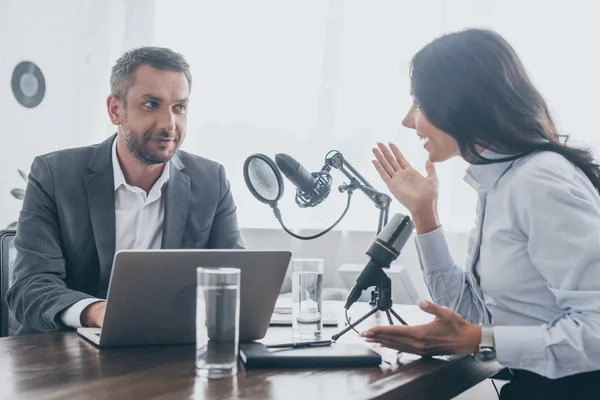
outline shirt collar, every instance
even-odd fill
[[[464,180],[476,190],[482,189],[488,193],[499,180],[510,168],[514,162],[514,160],[504,161],[488,164],[472,164],[467,168]],[[508,157],[508,155],[496,153],[486,148],[481,154],[484,157],[490,159],[500,159]]]
[[[114,183],[114,190],[116,191],[119,187],[124,186],[128,187],[129,186],[126,181],[119,161],[117,155],[116,148],[117,138],[115,138],[113,142],[112,149],[112,160]],[[166,162],[161,175],[154,185],[152,189],[153,190],[156,188],[161,189],[164,184],[169,180],[170,172],[170,162]]]

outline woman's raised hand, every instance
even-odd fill
[[[377,143],[378,148],[372,149],[376,159],[373,163],[379,174],[391,193],[411,214],[417,225],[417,233],[421,233],[425,230],[430,231],[438,227],[437,216],[438,180],[434,164],[430,160],[426,162],[427,177],[421,174],[411,166],[396,145],[390,143],[389,148],[382,143]],[[421,230],[418,224],[422,222]]]

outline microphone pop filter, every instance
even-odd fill
[[[257,153],[248,157],[244,163],[243,171],[246,184],[248,188],[254,197],[261,202],[273,206],[279,201],[283,194],[284,189],[282,176],[274,161],[266,155]]]

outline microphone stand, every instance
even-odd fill
[[[340,170],[344,175],[350,179],[350,183],[340,185],[338,189],[341,193],[346,192],[350,195],[357,189],[364,193],[375,205],[380,211],[376,235],[379,234],[383,228],[388,223],[389,211],[389,206],[391,202],[391,198],[387,195],[376,190],[343,156],[338,150],[332,150],[325,156],[325,165],[322,169],[328,172],[333,168]],[[377,300],[379,288],[377,286],[371,293],[371,298],[370,305],[375,305]]]
[[[375,301],[375,307],[370,311],[359,319],[346,327],[344,330],[332,336],[332,341],[336,341],[343,335],[355,327],[369,317],[379,311],[384,311],[388,319],[389,325],[394,325],[392,318],[392,315],[404,325],[409,325],[392,309],[393,302],[391,294],[391,281],[389,277],[382,272],[384,276],[382,277],[380,282],[377,286],[377,292],[374,291],[376,300]]]
[[[340,170],[344,175],[350,179],[349,183],[340,185],[338,189],[341,193],[346,192],[350,195],[357,189],[363,192],[375,205],[380,211],[377,232],[378,235],[388,222],[389,210],[389,206],[391,202],[391,198],[387,195],[378,191],[350,164],[348,162],[339,151],[333,150],[326,155],[323,170],[328,172],[333,168]],[[392,315],[404,325],[408,325],[392,308],[393,301],[391,294],[391,280],[382,270],[383,276],[376,288],[372,291],[370,305],[374,306],[372,310],[337,334],[332,336],[332,340],[335,341],[369,317],[379,311],[385,311],[389,324],[393,325]]]
[[[271,205],[275,216],[286,233],[297,239],[304,240],[310,240],[318,238],[331,231],[344,217],[349,209],[353,192],[358,189],[364,193],[375,205],[380,210],[377,231],[377,235],[388,222],[389,210],[389,206],[391,202],[391,198],[387,195],[378,191],[347,162],[339,151],[333,149],[325,156],[325,164],[320,171],[311,175],[322,185],[326,185],[329,188],[331,184],[331,177],[330,172],[332,168],[339,169],[344,175],[350,179],[350,183],[344,183],[337,188],[342,193],[347,192],[347,203],[345,208],[340,217],[328,228],[314,235],[308,236],[301,236],[296,234],[287,228],[283,222],[281,212],[275,203]],[[320,203],[325,198],[323,197],[314,202],[310,195],[298,189],[296,196],[296,204],[301,207],[312,207]]]
[[[391,198],[387,195],[378,191],[362,176],[358,172],[352,165],[351,166],[339,151],[333,150],[326,155],[325,160],[325,165],[322,169],[328,172],[333,168],[340,170],[344,175],[350,179],[350,183],[344,183],[337,189],[342,193],[346,192],[350,195],[357,189],[364,193],[375,205],[380,211],[379,220],[377,230],[377,235],[388,222],[389,210],[389,206],[391,202]]]

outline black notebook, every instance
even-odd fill
[[[382,362],[381,356],[361,343],[334,343],[329,346],[301,348],[294,349],[290,348],[266,348],[262,343],[245,343],[240,345],[240,357],[246,369],[260,368],[339,368],[377,366]]]

